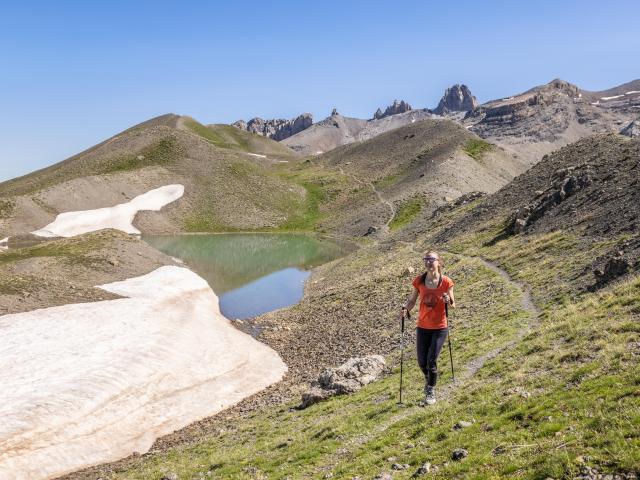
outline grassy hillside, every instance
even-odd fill
[[[294,372],[303,364],[309,373],[285,380],[289,403],[199,424],[159,444],[151,453],[122,462],[108,474],[113,478],[159,478],[173,471],[181,478],[371,478],[387,471],[395,479],[409,479],[426,461],[431,464],[430,478],[573,478],[589,469],[606,474],[637,474],[640,467],[640,368],[640,288],[635,251],[640,232],[624,215],[609,215],[607,208],[622,212],[636,201],[637,189],[623,187],[634,182],[638,163],[638,141],[627,141],[615,136],[586,139],[547,158],[537,167],[495,194],[439,210],[434,216],[417,216],[384,243],[370,246],[318,270],[304,301],[295,307],[262,316],[263,326],[288,325],[289,335],[266,328],[262,338],[281,353]],[[428,408],[417,406],[423,381],[413,358],[406,361],[407,402],[403,408],[395,403],[399,379],[397,305],[409,291],[409,266],[418,266],[421,250],[441,250],[456,287],[459,308],[454,311],[452,336],[457,382],[452,386],[446,349],[440,360],[439,404]],[[323,365],[337,365],[348,357],[372,352],[387,353],[392,373],[351,396],[337,397],[302,411],[294,410],[299,383],[313,379]],[[513,212],[565,184],[567,169],[576,176],[584,164],[590,165],[590,182],[550,206],[521,232],[512,232]],[[622,249],[622,257],[632,257],[628,270],[599,284],[593,268]],[[464,448],[469,456],[458,461],[451,458],[455,448]],[[497,267],[506,270],[508,277],[497,274]],[[457,428],[462,419],[472,425]],[[536,306],[528,304],[527,290]],[[304,359],[294,353],[303,349]]]
[[[383,133],[369,140],[339,147],[314,159],[313,163],[329,171],[339,172],[352,179],[361,190],[361,194],[350,200],[348,209],[335,208],[332,220],[328,227],[352,234],[363,235],[370,226],[384,224],[389,220],[392,208],[399,213],[391,228],[407,223],[406,215],[412,218],[420,211],[430,213],[439,206],[463,194],[473,191],[493,192],[524,171],[525,166],[514,159],[499,148],[486,143],[456,123],[448,120],[423,120]],[[377,200],[374,187],[390,205],[384,206]]]
[[[126,201],[153,188],[171,183],[185,184],[185,196],[158,214],[141,214],[137,220],[143,230],[149,232],[262,230],[299,228],[308,230],[314,228],[317,193],[312,186],[297,181],[295,176],[283,175],[281,171],[290,162],[295,165],[298,158],[292,151],[272,140],[227,126],[217,125],[205,126],[188,117],[167,115],[136,126],[86,151],[43,170],[0,184],[0,234],[10,236],[41,228],[61,212],[110,206]]]
[[[445,396],[433,409],[415,406],[421,392],[421,376],[413,359],[407,361],[407,407],[396,406],[398,371],[354,395],[336,398],[301,412],[278,406],[235,422],[229,421],[193,446],[182,446],[135,460],[113,478],[159,478],[169,471],[178,473],[181,478],[195,478],[210,471],[212,478],[330,478],[372,477],[382,472],[391,472],[391,463],[410,464],[410,468],[394,473],[393,478],[409,478],[426,461],[438,468],[434,478],[483,478],[515,476],[522,478],[569,478],[587,464],[605,472],[633,472],[640,464],[638,389],[640,382],[638,363],[640,332],[640,281],[636,276],[599,293],[587,293],[560,306],[555,299],[538,303],[543,312],[538,323],[528,330],[522,326],[525,314],[518,305],[519,292],[470,260],[450,265],[450,274],[459,282],[458,297],[463,311],[454,315],[453,343],[459,379],[454,388],[441,388]],[[554,249],[554,242],[523,251],[499,243],[482,251],[511,269],[517,267],[501,256],[505,250],[517,256],[521,267],[534,266],[541,251],[563,267],[568,255]],[[500,345],[505,345],[522,329],[524,335],[521,340],[487,361],[476,374],[464,379],[465,366]],[[533,269],[518,276],[530,285],[535,298],[545,298],[545,291],[540,284],[540,272]],[[454,448],[465,448],[470,456],[458,462],[450,460]],[[450,380],[446,350],[440,363],[445,386]],[[482,237],[473,235],[464,240],[470,245],[481,245]],[[457,430],[453,427],[460,420],[473,422],[471,427]],[[472,268],[477,271],[475,280],[464,271]],[[390,324],[386,334],[396,333]]]

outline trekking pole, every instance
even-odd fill
[[[408,318],[410,319],[410,313],[404,308],[402,312],[401,327],[401,362],[400,379],[399,400],[398,404],[403,405],[402,399],[403,377],[403,362],[405,339],[405,319]]]
[[[450,359],[452,375],[452,379],[455,384],[455,377],[453,359],[452,354],[452,350],[450,337],[450,333],[449,332],[448,334],[448,346],[450,354]],[[448,307],[448,303],[445,303],[445,309],[447,320],[450,324],[449,320]],[[449,326],[449,331],[450,332],[452,326]]]

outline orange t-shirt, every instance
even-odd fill
[[[442,329],[448,326],[446,315],[445,304],[442,298],[443,294],[448,292],[449,288],[453,286],[454,282],[448,277],[443,275],[439,286],[435,288],[427,288],[422,280],[423,274],[413,280],[412,284],[419,293],[420,305],[417,326],[424,329]]]

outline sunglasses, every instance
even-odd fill
[[[437,257],[429,256],[425,257],[423,257],[423,260],[428,262],[431,263],[437,261],[438,259]]]

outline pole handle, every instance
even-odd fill
[[[402,311],[401,324],[401,332],[404,333],[405,329],[405,320],[410,320],[411,318],[410,312],[405,308],[404,307]]]

